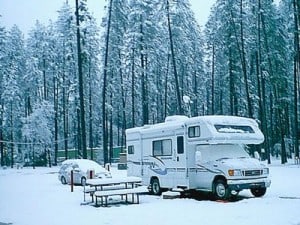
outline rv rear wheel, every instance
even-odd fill
[[[156,195],[160,195],[162,193],[159,181],[157,178],[155,178],[151,180],[151,190],[152,194]]]
[[[81,185],[84,186],[86,185],[86,179],[87,178],[83,177],[81,179]]]
[[[214,191],[213,189],[215,197],[218,200],[224,200],[229,199],[230,193],[229,189],[226,183],[223,179],[219,179],[215,181],[214,186]]]

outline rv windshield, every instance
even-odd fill
[[[216,145],[198,145],[196,151],[196,161],[206,162],[220,160],[224,159],[241,158],[246,158],[250,157],[248,153],[247,153],[242,145],[241,145],[220,144]]]

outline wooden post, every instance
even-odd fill
[[[74,185],[73,174],[73,170],[71,170],[71,191],[72,193],[74,189]]]

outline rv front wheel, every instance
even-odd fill
[[[222,179],[218,179],[220,180],[216,180],[214,184],[214,194],[216,199],[219,200],[225,200],[229,198],[230,194],[230,192],[227,186],[225,181]]]
[[[162,191],[161,190],[160,184],[158,179],[156,178],[155,178],[151,180],[151,190],[152,194],[156,195],[160,195]]]
[[[266,192],[266,188],[253,188],[249,190],[251,191],[251,193],[256,197],[262,197]]]

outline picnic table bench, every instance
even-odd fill
[[[95,205],[99,207],[99,198],[102,206],[108,206],[108,199],[110,196],[114,196],[118,195],[121,196],[121,200],[125,197],[125,203],[139,203],[139,194],[147,192],[147,188],[145,186],[141,186],[141,178],[137,177],[120,177],[120,178],[92,179],[88,179],[85,184],[90,187],[84,190],[84,194],[90,194],[93,203],[95,197]],[[131,201],[129,201],[129,196],[131,196]]]
[[[125,202],[135,204],[133,203],[139,204],[139,194],[147,192],[144,186],[139,186],[141,187],[129,188],[128,188],[109,190],[96,191],[94,194],[95,198],[95,205],[98,206],[99,206],[98,201],[99,197],[101,200],[101,206],[107,206],[108,204],[108,197],[113,196],[117,196],[115,195],[121,196],[121,198],[122,200],[124,196],[125,198]],[[130,202],[128,196],[131,195],[131,200]]]

